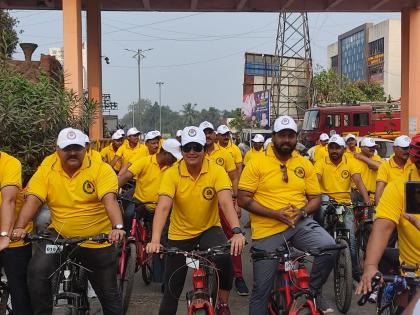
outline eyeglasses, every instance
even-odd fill
[[[286,183],[288,183],[288,178],[287,169],[286,165],[282,164],[280,165],[280,169],[282,173],[282,180]]]
[[[182,152],[187,153],[191,151],[192,149],[195,152],[202,152],[204,148],[204,146],[198,143],[189,143],[181,147]]]

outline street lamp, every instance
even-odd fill
[[[126,51],[133,52],[135,53],[135,55],[131,56],[137,60],[138,70],[138,106],[140,106],[141,96],[141,58],[145,58],[144,52],[150,51],[154,48],[144,49],[146,50],[141,49],[133,50],[125,48]],[[135,121],[135,105],[133,105],[132,112],[132,127],[134,127]]]
[[[162,127],[161,122],[162,124],[161,117],[161,106],[162,108],[161,99],[161,91],[162,85],[165,83],[160,81],[155,83],[159,85],[159,130],[162,134]]]

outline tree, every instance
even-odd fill
[[[15,51],[18,41],[18,36],[15,28],[19,22],[19,21],[11,16],[8,11],[2,10],[0,8],[0,59],[5,59],[10,58]]]
[[[192,105],[191,103],[189,103],[182,105],[183,109],[181,111],[181,112],[183,116],[184,126],[189,126],[196,125],[198,122],[198,116],[199,112],[195,109],[197,105],[197,104]]]

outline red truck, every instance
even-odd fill
[[[393,139],[400,135],[400,108],[398,104],[353,104],[355,105],[327,106],[314,107],[306,111],[303,122],[301,131],[298,139],[307,147],[313,146],[317,141],[321,133],[333,134],[334,132],[343,136],[350,133],[359,136],[369,136],[389,139]]]

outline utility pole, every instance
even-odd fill
[[[162,126],[161,122],[162,124],[161,110],[162,106],[161,99],[161,91],[162,85],[165,83],[160,81],[155,83],[159,85],[159,130],[162,134]]]
[[[141,49],[133,50],[125,48],[126,51],[133,52],[135,53],[135,55],[131,56],[137,60],[138,70],[138,105],[140,109],[141,95],[141,59],[145,57],[144,52],[150,51],[154,48],[144,49],[146,50]],[[135,107],[136,107],[133,103],[132,114],[132,127],[136,126],[135,125]],[[140,126],[139,124],[139,128],[140,130]]]

